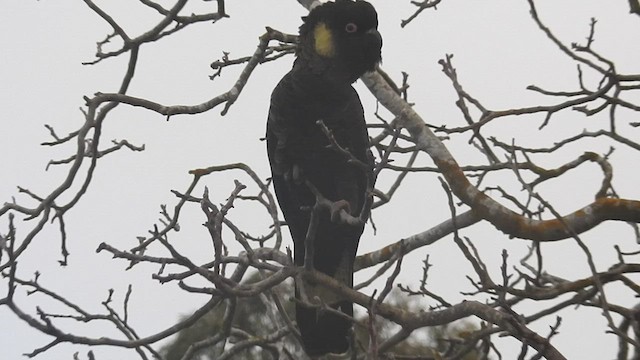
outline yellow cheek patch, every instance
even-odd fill
[[[315,52],[324,57],[333,57],[335,53],[335,50],[331,31],[325,23],[319,22],[314,29],[315,47]]]

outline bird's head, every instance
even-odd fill
[[[381,59],[382,38],[377,29],[378,24],[377,13],[371,4],[362,0],[337,0],[333,2],[328,2],[314,8],[307,16],[303,18],[304,22],[300,28],[299,47],[297,53],[297,66],[307,66],[314,72],[322,75],[326,75],[336,80],[351,83],[368,71],[373,71]]]

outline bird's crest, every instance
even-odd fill
[[[372,71],[381,59],[382,38],[377,30],[378,21],[376,12],[371,4],[363,0],[336,0],[328,2],[316,7],[304,19],[300,29],[299,45],[296,52],[297,58],[294,68],[310,70],[313,74],[321,75],[329,81],[337,83],[351,83],[368,71]]]

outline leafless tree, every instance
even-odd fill
[[[241,95],[251,76],[265,63],[291,55],[296,47],[296,37],[268,27],[251,54],[236,59],[226,55],[212,64],[213,78],[221,76],[223,68],[243,67],[233,86],[200,104],[171,106],[128,94],[143,46],[162,41],[195,24],[229,21],[224,0],[211,1],[214,12],[190,14],[183,10],[189,1],[176,0],[169,8],[150,0],[138,0],[161,19],[140,36],[133,37],[111,15],[91,0],[83,2],[113,29],[97,46],[96,58],[86,65],[97,66],[109,58],[125,57],[129,60],[116,93],[98,93],[85,98],[84,121],[76,130],[62,136],[48,126],[52,139],[42,145],[53,147],[75,143],[75,152],[66,158],[51,160],[50,166],[65,166],[66,176],[46,195],[19,188],[20,199],[8,200],[0,209],[4,227],[0,237],[0,265],[6,289],[0,304],[36,331],[50,336],[51,341],[27,354],[31,358],[64,343],[94,346],[103,345],[130,349],[143,359],[163,358],[158,343],[192,325],[215,308],[224,309],[217,331],[192,344],[181,357],[188,360],[202,349],[213,349],[219,359],[236,358],[258,348],[264,358],[304,359],[294,320],[286,313],[290,295],[277,285],[299,278],[316,282],[355,302],[368,316],[353,322],[369,336],[368,345],[355,344],[353,358],[461,359],[473,352],[480,358],[502,358],[496,336],[510,336],[521,343],[520,359],[566,359],[554,345],[554,336],[563,326],[559,312],[570,307],[597,308],[606,321],[609,332],[618,338],[617,359],[640,359],[640,304],[618,303],[608,290],[615,282],[631,298],[640,296],[639,284],[640,202],[617,193],[612,182],[614,169],[609,159],[616,145],[639,152],[638,127],[640,73],[621,73],[609,55],[600,53],[594,45],[597,20],[585,25],[586,40],[567,45],[559,39],[538,14],[535,0],[527,0],[532,21],[553,45],[577,65],[577,86],[557,91],[532,85],[527,90],[546,96],[546,101],[528,107],[490,108],[479,97],[466,90],[464,77],[458,75],[452,55],[445,55],[439,64],[457,96],[456,104],[464,126],[444,126],[436,114],[419,114],[409,101],[407,73],[398,84],[380,68],[361,79],[382,107],[370,124],[371,147],[376,157],[376,177],[386,180],[374,189],[373,221],[378,208],[398,206],[396,212],[411,211],[394,202],[394,196],[407,177],[424,172],[438,179],[448,202],[442,210],[449,218],[437,226],[411,236],[398,231],[399,238],[357,258],[356,270],[375,268],[370,279],[350,289],[315,271],[292,265],[287,236],[267,175],[256,173],[250,164],[238,163],[192,169],[192,180],[183,190],[172,190],[176,203],[161,208],[161,220],[126,250],[106,243],[96,244],[98,256],[111,255],[116,261],[127,262],[131,268],[144,263],[156,267],[151,278],[160,283],[177,283],[182,291],[200,295],[207,303],[169,327],[142,337],[128,314],[131,286],[109,291],[100,312],[87,310],[75,302],[73,294],[60,293],[40,281],[40,274],[24,274],[19,267],[49,223],[57,224],[60,242],[61,267],[68,263],[67,242],[79,240],[67,236],[66,217],[89,191],[101,158],[124,148],[141,152],[145,148],[124,140],[107,143],[100,131],[115,107],[140,107],[173,121],[179,115],[204,113],[220,109],[223,117]],[[428,257],[415,285],[399,283],[398,276],[408,255],[442,241],[459,250],[459,259],[474,270],[466,276],[474,291],[462,293],[464,300],[452,301],[428,284],[428,276],[433,270]],[[490,135],[489,124],[506,123],[523,116],[541,120],[539,131],[543,134],[550,122],[571,112],[586,114],[599,129],[576,131],[574,135],[555,140],[552,146],[527,147]],[[602,180],[590,203],[563,215],[552,205],[556,199],[538,190],[544,182],[571,176],[570,170],[596,163]],[[448,346],[416,355],[395,355],[395,347],[421,329],[445,325],[469,318],[480,324],[457,338],[446,339]],[[612,245],[618,255],[615,264],[595,264],[592,247],[581,234],[610,220],[630,225],[635,235],[625,248]],[[507,249],[497,256],[503,260],[498,272],[493,271],[479,253],[480,241],[465,229],[482,221],[509,236],[514,244],[528,244],[529,252],[518,259]],[[200,263],[182,253],[173,240],[184,219],[183,210],[197,208],[208,232],[211,251],[208,262]],[[591,274],[583,278],[564,278],[546,269],[544,246],[551,242],[572,242],[578,245]],[[242,230],[229,216],[238,202],[246,202],[266,213],[272,222],[259,236]],[[231,170],[243,172],[246,184],[236,181],[225,203],[214,204],[202,182]],[[238,305],[249,297],[262,305],[264,319],[253,334],[237,326]],[[482,163],[461,163],[448,149],[448,145],[460,137],[468,140],[468,148],[481,156]],[[539,165],[566,147],[578,144],[585,150],[580,156],[553,169]],[[120,332],[118,337],[92,336],[79,332],[73,323],[107,323]],[[417,312],[387,301],[392,289],[399,289],[406,297],[420,297],[429,307]],[[55,313],[23,306],[16,294],[27,291],[64,310]],[[417,10],[402,21],[403,28],[437,6],[447,6],[447,1],[412,1]],[[519,191],[486,180],[498,172],[522,186]],[[611,145],[608,153],[590,152],[589,145],[594,137]],[[392,332],[375,331],[382,318],[397,325]],[[552,324],[546,333],[532,331],[530,324],[545,321]],[[116,304],[112,297],[116,291],[125,291],[124,304]],[[366,296],[363,290],[377,283],[381,289]],[[638,2],[629,1],[631,14],[638,14]],[[418,165],[427,155],[433,165]],[[92,351],[75,357],[97,358]],[[298,1],[308,9],[314,1]],[[246,282],[251,274],[257,274],[256,281]],[[326,307],[310,300],[309,306]]]

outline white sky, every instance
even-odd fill
[[[142,336],[171,325],[179,314],[187,314],[205,299],[179,291],[175,284],[159,286],[149,276],[158,269],[142,265],[125,272],[126,262],[111,260],[107,253],[95,254],[95,249],[103,241],[122,249],[130,249],[158,218],[159,204],[176,204],[169,189],[184,190],[190,181],[189,169],[236,162],[246,162],[265,179],[269,174],[263,137],[270,90],[291,65],[291,57],[259,67],[227,117],[220,117],[221,107],[199,116],[176,116],[167,123],[161,115],[121,105],[104,123],[102,146],[112,139],[124,139],[147,148],[141,154],[124,150],[101,159],[90,190],[67,218],[70,265],[60,269],[58,225],[51,226],[37,238],[18,266],[23,279],[39,269],[41,285],[65,294],[86,308],[98,312],[109,288],[115,289],[117,302],[122,300],[128,283],[133,283],[132,321]],[[425,120],[435,125],[461,126],[464,122],[453,102],[455,93],[437,61],[452,52],[461,83],[488,108],[500,109],[554,102],[524,89],[532,83],[551,90],[576,90],[576,65],[560,52],[530,20],[526,0],[443,1],[437,11],[426,11],[403,30],[398,24],[414,11],[408,1],[372,0],[380,15],[380,30],[384,39],[383,68],[399,82],[401,70],[410,73],[410,99]],[[16,1],[4,3],[0,16],[0,82],[2,174],[0,188],[3,203],[15,195],[18,201],[33,204],[16,192],[16,184],[42,195],[55,188],[67,171],[65,166],[43,171],[49,159],[65,158],[75,151],[74,144],[52,149],[38,145],[50,139],[43,124],[52,124],[60,136],[78,128],[82,122],[83,95],[116,91],[125,69],[126,58],[109,59],[95,66],[82,66],[80,62],[93,60],[95,46],[111,29],[81,1],[55,1]],[[139,66],[129,94],[168,104],[196,104],[228,90],[241,68],[225,69],[223,77],[211,82],[209,64],[228,50],[234,58],[252,54],[266,25],[293,34],[306,11],[293,0],[228,1],[229,18],[214,24],[200,24],[154,44],[146,44],[141,51]],[[640,17],[628,15],[628,1],[544,1],[538,1],[539,15],[565,44],[585,41],[590,17],[597,17],[595,50],[615,61],[619,72],[638,73],[640,46],[637,40]],[[367,231],[361,242],[361,254],[439,224],[449,216],[445,197],[434,175],[419,174],[410,177],[394,203],[374,213],[378,234]],[[450,240],[445,239],[430,247],[416,251],[406,263],[400,281],[415,284],[425,255],[431,254],[430,289],[456,302],[459,291],[472,291],[463,274],[472,271]],[[610,359],[616,353],[615,337],[603,334],[606,325],[596,310],[565,311],[565,320],[554,343],[568,358]],[[543,116],[496,122],[483,131],[508,143],[513,137],[518,144],[542,147],[587,128],[597,128],[605,120],[564,111],[542,133],[536,133]],[[542,186],[539,190],[554,200],[554,205],[564,213],[589,203],[602,180],[595,165],[586,165],[562,179]],[[30,330],[5,308],[0,308],[0,345],[5,359],[13,359],[51,340]],[[487,224],[480,224],[464,231],[476,244],[497,277],[501,248],[508,248],[514,262],[526,250],[527,242],[507,239]],[[635,243],[630,228],[622,224],[607,224],[585,236],[603,270],[614,261],[613,244],[629,248]],[[545,245],[548,270],[571,279],[590,275],[583,255],[573,241]],[[208,255],[209,243],[200,212],[195,208],[183,213],[183,231],[173,237],[185,253],[203,261]],[[129,0],[98,1],[134,37],[158,20],[155,13]],[[624,198],[639,199],[637,164],[638,155],[617,144],[613,158],[616,191]],[[611,143],[592,141],[569,147],[553,157],[535,157],[541,166],[557,166],[575,158],[585,151],[606,152]],[[248,185],[250,179],[239,173],[213,176],[206,180],[214,203],[226,200],[236,178]],[[233,221],[259,232],[268,221],[263,213],[241,204],[230,215]],[[462,136],[446,144],[461,163],[477,164],[481,160]],[[42,359],[62,359],[86,348],[61,345],[38,357]],[[135,358],[135,353],[108,348],[94,349],[98,358]],[[361,84],[357,84],[369,118],[373,121],[374,102]],[[519,190],[512,176],[491,176],[489,182]],[[31,311],[41,302],[20,295],[22,308]],[[69,327],[71,331],[103,336],[102,329]],[[545,334],[553,318],[533,324],[531,328]],[[612,290],[609,301],[626,304],[634,302]],[[619,123],[638,121],[636,113],[620,112]],[[33,224],[18,221],[18,232],[23,236]],[[195,5],[193,11],[214,6],[214,2]],[[583,311],[594,315],[587,320],[575,315]],[[0,233],[6,233],[6,219],[0,220]],[[637,139],[638,130],[629,130],[628,138]],[[520,347],[511,346],[512,355],[503,353],[508,360]],[[594,77],[587,77],[590,87],[595,87]],[[423,154],[421,164],[431,164]],[[46,311],[62,310],[50,305]]]

